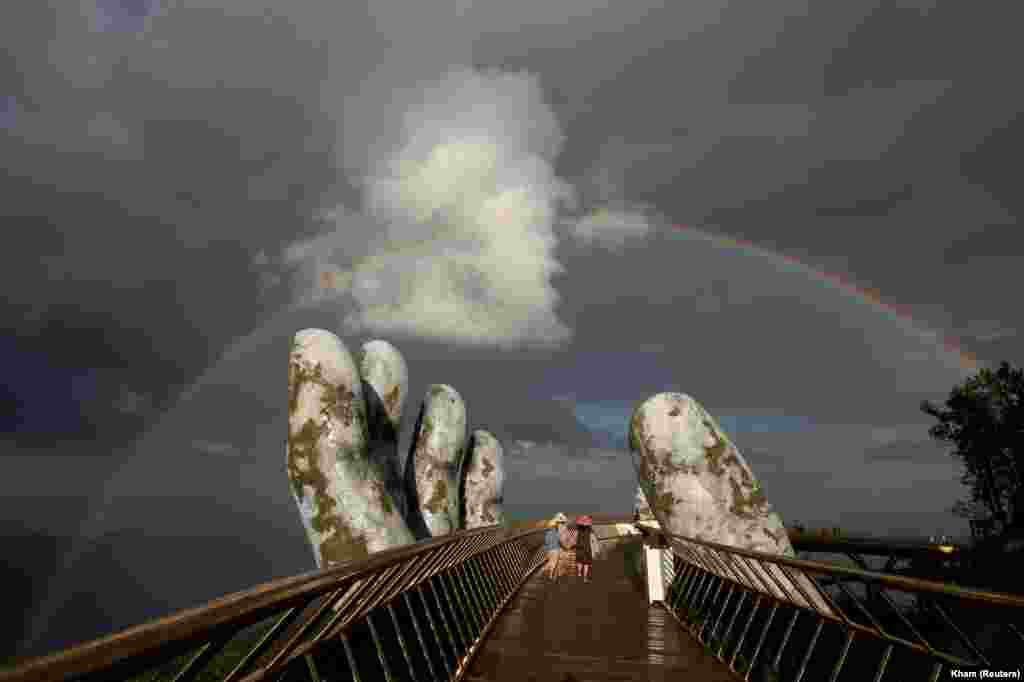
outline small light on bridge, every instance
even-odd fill
[[[957,548],[953,545],[938,545],[937,548],[940,551],[947,554],[953,553]]]

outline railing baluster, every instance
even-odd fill
[[[336,636],[349,624],[355,621],[362,607],[377,596],[377,594],[386,588],[388,583],[401,568],[400,564],[390,567],[380,575],[376,575],[366,581],[370,585],[363,585],[362,589],[366,592],[347,600],[344,606],[336,605],[336,612],[321,632],[315,637],[314,642],[325,641]]]
[[[350,585],[345,585],[322,596],[322,601],[291,637],[279,647],[264,668],[275,669],[294,649],[296,645],[319,621],[330,607]]]
[[[482,624],[478,620],[474,605],[465,580],[465,576],[462,566],[454,566],[449,573],[451,584],[457,600],[464,611],[464,615],[471,640],[467,645],[467,649],[474,643],[482,630]]]
[[[696,616],[697,601],[699,600],[700,596],[705,590],[707,585],[711,582],[713,575],[709,572],[702,570],[702,574],[694,589],[687,598],[687,604],[693,612],[694,619]]]
[[[482,580],[478,575],[476,569],[477,561],[474,559],[465,563],[463,569],[469,591],[474,597],[477,604],[478,614],[481,624],[481,629],[478,633],[478,638],[482,633],[483,628],[488,623],[488,615],[491,609],[490,604],[482,585]]]
[[[767,635],[777,611],[779,603],[776,599],[772,599],[772,607],[757,643],[748,665],[744,673],[744,680],[749,680],[750,673],[756,665],[758,657],[765,641]]]
[[[448,575],[447,585],[454,596],[457,604],[461,611],[462,620],[465,624],[468,638],[467,649],[473,644],[477,637],[479,631],[479,627],[474,609],[465,586],[464,577],[460,566],[453,566]]]
[[[361,682],[361,679],[355,657],[346,634],[342,633],[339,637],[342,644],[351,673],[353,682]]]
[[[478,569],[480,575],[485,585],[489,600],[491,612],[496,610],[501,601],[500,596],[500,587],[493,569],[493,548],[479,556]]]
[[[486,625],[493,607],[490,600],[490,596],[485,584],[484,579],[479,573],[478,569],[479,565],[478,557],[475,557],[465,564],[464,568],[471,590],[476,596],[479,605],[482,622]]]
[[[491,597],[492,608],[496,608],[501,601],[502,587],[502,582],[498,571],[496,565],[499,550],[499,546],[495,546],[490,548],[485,552],[479,555],[478,560],[478,567],[480,575],[485,582]]]
[[[304,609],[310,602],[306,601],[301,607],[297,606],[288,609],[284,615],[278,619],[275,623],[245,655],[227,675],[222,682],[234,682],[247,668],[253,661],[273,640],[277,635],[295,621]]]
[[[444,598],[445,604],[448,609],[446,614],[452,618],[454,627],[459,637],[462,648],[459,657],[461,661],[462,654],[470,645],[472,640],[467,631],[467,626],[463,622],[464,618],[457,607],[457,603],[448,589],[447,583],[444,572],[436,576],[437,582],[440,586],[440,591]]]
[[[975,645],[974,641],[961,630],[945,612],[938,603],[932,600],[927,600],[927,604],[940,615],[943,619],[954,631],[958,637],[978,659],[982,665],[991,666],[991,662],[979,648]]]
[[[706,608],[706,615],[699,631],[699,639],[703,640],[706,631],[710,632],[710,626],[715,618],[713,614],[714,608],[720,601],[720,596],[727,583],[726,579],[718,576],[718,583],[714,591],[714,596],[705,600],[704,604]]]
[[[724,580],[716,575],[709,573],[710,579],[707,588],[701,596],[697,608],[697,613],[702,616],[700,626],[698,629],[698,639],[700,639],[700,635],[703,631],[704,627],[704,623],[708,620],[705,610],[705,605],[708,604],[708,599],[714,588],[720,590]]]
[[[728,592],[722,608],[719,613],[712,628],[709,636],[711,640],[714,640],[719,626],[722,621],[737,588],[734,583],[730,583]]]
[[[204,644],[200,649],[174,677],[172,682],[188,682],[194,679],[210,661],[242,628],[235,627],[226,633],[217,636]]]
[[[684,566],[682,574],[682,579],[672,603],[674,610],[686,592],[689,586],[697,575],[698,571],[696,566],[687,562]]]
[[[735,663],[745,641],[746,636],[750,628],[755,617],[759,611],[760,603],[763,598],[762,594],[756,594],[755,599],[752,605],[750,614],[746,621],[729,662],[729,667],[731,671],[736,672]]]
[[[461,657],[459,649],[460,642],[456,639],[457,634],[461,640],[461,632],[457,627],[457,622],[451,626],[449,624],[451,610],[447,614],[438,594],[436,583],[430,582],[430,589],[436,603],[438,612],[446,630],[450,637],[455,655],[456,665]],[[441,576],[435,576],[430,580],[433,581],[436,577],[438,580]],[[447,602],[447,595],[445,599]]]
[[[518,559],[515,542],[510,542],[504,545],[504,572],[508,585],[506,589],[511,590],[516,583],[518,578],[516,567]]]
[[[887,665],[893,651],[893,646],[890,642],[887,646],[880,661],[879,666],[876,672],[873,682],[881,682],[882,679],[887,667]]]
[[[433,634],[438,647],[438,651],[449,677],[453,677],[453,670],[447,656],[444,651],[444,646],[441,640],[439,633],[429,606],[423,593],[427,586],[424,585],[415,590],[420,598],[430,628]],[[422,642],[422,638],[418,624],[415,619],[415,615],[412,610],[410,603],[410,614],[412,615],[417,632]],[[456,652],[455,657],[457,661],[458,657]],[[454,643],[452,642],[453,648],[454,651]]]
[[[312,654],[307,653],[303,657],[311,678],[313,682],[322,682]]]
[[[876,630],[875,634],[884,637],[887,633],[881,624],[860,600],[846,586],[843,581],[837,581],[836,584],[841,591],[854,602],[854,605],[858,607],[863,614],[866,615],[872,626]]]
[[[668,583],[665,589],[665,597],[663,601],[665,608],[671,611],[671,605],[674,600],[684,576],[680,575],[680,571],[673,570],[671,574],[671,578],[668,579]],[[673,561],[678,561],[674,558],[673,556]]]
[[[723,655],[730,635],[732,631],[738,616],[742,609],[749,595],[747,590],[741,588],[740,597],[730,619],[721,641],[722,642],[716,654],[716,658],[724,662]]]
[[[918,630],[903,614],[898,607],[894,604],[889,596],[885,592],[885,590],[880,588],[877,593],[883,600],[918,640],[922,644],[931,652],[935,651],[929,642]]]
[[[699,577],[700,569],[695,565],[688,565],[692,569],[686,578],[684,583],[681,587],[673,603],[673,610],[678,613],[679,605],[687,603],[687,594]]]
[[[488,565],[486,561],[486,554],[480,554],[478,561],[474,562],[471,567],[477,578],[478,584],[486,599],[489,617],[497,610],[498,602],[495,586],[489,573]]]
[[[414,682],[418,682],[417,677],[411,656],[393,607],[393,602],[389,602],[386,607],[393,628],[409,672],[410,677]],[[407,596],[407,592],[403,592],[403,596]],[[424,656],[427,654],[424,650]]]
[[[504,557],[504,545],[499,545],[493,549],[491,554],[488,560],[489,564],[489,570],[492,574],[496,585],[498,594],[503,598],[508,588],[508,582],[505,574]]]
[[[772,668],[777,670],[780,667],[782,655],[788,644],[789,639],[795,626],[797,620],[801,612],[799,608],[793,607],[793,613],[788,624],[782,641],[779,646],[772,663]]]
[[[505,593],[504,582],[498,570],[499,555],[497,549],[493,549],[486,557],[485,568],[485,572],[491,584],[494,596],[495,608],[499,607],[504,599]]]
[[[376,649],[378,660],[384,673],[384,678],[386,682],[393,682],[394,678],[390,670],[378,632],[373,621],[372,614],[366,614],[366,623],[368,624],[370,633]]]
[[[810,642],[802,660],[801,664],[796,677],[795,682],[801,682],[807,666],[810,660],[817,642],[820,636],[824,623],[824,619],[819,617],[816,628],[811,638]]]
[[[856,633],[856,631],[852,629],[848,629],[843,648],[830,676],[829,682],[837,682],[840,673],[843,667]]]

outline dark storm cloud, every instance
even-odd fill
[[[119,371],[130,390],[164,404],[234,336],[257,322],[274,299],[261,299],[252,255],[308,230],[319,193],[334,180],[329,151],[331,134],[314,141],[319,120],[306,106],[317,98],[317,54],[285,25],[235,20],[213,11],[190,10],[194,23],[174,25],[173,14],[144,19],[144,2],[130,12],[117,3],[103,3],[97,13],[50,12],[38,4],[18,9],[18,16],[0,20],[8,55],[4,67],[21,90],[6,97],[4,123],[8,134],[0,140],[5,165],[3,222],[18,245],[3,250],[0,279],[7,294],[1,311],[22,343],[72,372]],[[222,59],[221,38],[230,34],[246,63]],[[97,430],[132,432],[95,414]],[[270,55],[260,74],[259,54]],[[45,407],[35,404],[26,407],[42,413]],[[159,46],[177,37],[178,45]]]

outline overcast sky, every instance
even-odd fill
[[[622,449],[626,420],[636,402],[664,389],[688,392],[722,420],[785,520],[897,534],[960,531],[961,523],[944,512],[961,492],[955,462],[929,440],[919,401],[941,399],[972,365],[1023,360],[1019,299],[1021,111],[1019,13],[1014,2],[979,6],[946,0],[611,3],[594,0],[372,0],[368,5],[315,1],[74,0],[60,3],[11,2],[0,5],[0,210],[6,241],[0,252],[3,461],[0,520],[55,535],[101,538],[158,606],[79,623],[53,642],[312,566],[284,475],[286,354],[292,333],[309,325],[334,330],[354,349],[369,338],[387,338],[405,354],[417,400],[431,382],[453,384],[467,401],[471,426],[493,430],[508,449],[507,509],[515,515],[630,510],[635,478]],[[198,577],[168,592],[158,553],[175,556],[194,537],[237,537],[270,549],[269,560],[240,579]],[[96,545],[83,540],[56,565],[31,625],[38,642],[60,604],[88,584],[104,591]],[[814,270],[873,293],[883,306],[829,288]],[[716,239],[687,238],[684,225]]]

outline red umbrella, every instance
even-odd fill
[[[576,520],[577,525],[588,526],[593,525],[593,519],[588,515],[578,516]]]

